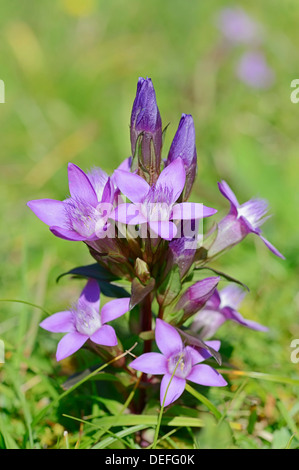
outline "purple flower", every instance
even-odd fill
[[[264,89],[268,88],[273,84],[274,80],[274,74],[273,70],[269,67],[264,56],[261,52],[246,52],[241,58],[237,66],[236,72],[239,79],[244,82],[248,86],[259,89]]]
[[[99,345],[108,346],[117,346],[117,338],[114,329],[106,323],[118,318],[129,310],[129,306],[130,298],[115,299],[105,304],[100,312],[100,289],[97,281],[90,279],[87,283],[77,303],[71,310],[59,312],[52,315],[39,324],[45,330],[56,333],[67,333],[58,344],[56,356],[57,362],[71,355],[82,347],[88,339]]]
[[[210,366],[200,363],[211,356],[205,349],[199,351],[189,346],[184,347],[181,337],[176,329],[162,320],[157,318],[156,324],[155,337],[157,345],[161,353],[146,353],[131,362],[129,366],[146,374],[157,375],[163,375],[160,391],[160,402],[162,406],[168,385],[169,386],[165,400],[164,406],[167,406],[179,398],[185,389],[186,379],[198,384],[208,386],[224,386],[228,384],[219,373]],[[215,341],[205,343],[219,351],[220,342]]]
[[[217,19],[217,24],[223,35],[232,43],[238,43],[249,44],[256,43],[256,41],[260,39],[260,32],[257,23],[252,20],[243,9],[239,8],[224,8],[220,13]]]
[[[124,195],[130,199],[133,204],[121,204],[115,209],[115,213],[110,216],[119,222],[132,225],[148,223],[153,235],[169,240],[175,237],[177,232],[177,227],[172,221],[173,219],[180,220],[192,220],[210,216],[218,212],[214,209],[199,204],[183,202],[185,203],[175,204],[184,189],[186,177],[185,172],[184,165],[181,158],[177,158],[162,171],[155,185],[150,186],[143,178],[138,175],[120,170],[115,171],[115,180],[117,185]]]
[[[262,199],[252,199],[240,205],[235,195],[229,186],[225,181],[218,183],[219,189],[223,196],[229,200],[230,204],[230,211],[228,215],[218,223],[218,232],[214,242],[208,253],[209,259],[227,248],[231,247],[242,241],[249,233],[253,233],[259,236],[268,248],[277,256],[284,259],[284,257],[267,239],[263,237],[260,227],[269,216],[266,216],[268,209],[268,202]]]
[[[193,262],[196,251],[197,244],[196,240],[184,237],[174,239],[169,243],[167,260],[166,273],[170,269],[176,264],[179,268],[181,278],[187,273],[191,266]]]
[[[69,163],[68,167],[68,171],[70,198],[63,201],[48,199],[31,200],[27,204],[32,211],[45,223],[49,226],[52,233],[61,238],[68,240],[79,241],[94,240],[98,238],[96,234],[105,231],[107,227],[107,222],[109,215],[113,208],[112,205],[114,198],[114,187],[109,177],[101,169],[95,169],[87,175],[76,165]]]
[[[241,287],[234,285],[230,285],[219,291],[216,290],[207,302],[204,308],[196,315],[191,330],[199,332],[202,338],[208,338],[212,337],[219,327],[228,320],[231,320],[244,326],[259,331],[268,331],[268,328],[265,327],[254,321],[244,319],[237,309],[239,305],[242,301],[246,293]]]
[[[155,91],[152,82],[150,78],[143,79],[141,76],[138,81],[136,96],[133,105],[131,116],[130,130],[132,154],[134,157],[137,140],[139,135],[143,133],[142,144],[142,164],[148,171],[151,170],[159,174],[161,158],[162,136],[162,123],[160,113],[157,105]],[[153,158],[151,150],[151,141],[153,142],[155,157]]]
[[[220,280],[220,277],[211,277],[204,279],[197,282],[188,288],[182,295],[175,306],[175,311],[183,310],[184,314],[183,319],[184,321],[189,317],[194,314],[202,308],[210,298],[213,294]]]
[[[195,131],[193,119],[191,115],[182,114],[182,116],[176,133],[171,145],[166,164],[167,165],[179,158],[183,161],[186,174],[186,179],[185,186],[182,197],[182,201],[186,201],[191,191],[196,174],[197,168],[197,158],[195,140]]]

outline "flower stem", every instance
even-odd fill
[[[151,306],[152,302],[151,298],[151,294],[148,294],[143,300],[140,305],[141,323],[140,328],[141,332],[146,331],[150,331],[152,327],[152,311]],[[143,387],[140,390],[139,404],[138,408],[140,413],[144,409],[146,402],[146,391]],[[152,340],[144,340],[144,353],[147,353],[151,351]],[[142,381],[147,383],[147,374],[142,374]]]

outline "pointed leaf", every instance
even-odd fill
[[[157,300],[160,306],[167,306],[177,297],[181,290],[180,270],[178,265],[174,265],[158,289],[157,296]]]
[[[131,309],[138,304],[154,289],[155,285],[155,281],[152,277],[147,285],[143,285],[139,280],[139,279],[135,277],[132,282],[131,294],[130,309]]]

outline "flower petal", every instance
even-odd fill
[[[166,392],[167,391],[167,393],[164,404],[165,407],[171,404],[181,396],[184,391],[186,384],[186,380],[175,376],[171,377],[172,376],[168,373],[164,375],[164,376],[161,382],[160,393],[160,402],[161,406],[162,406]],[[167,388],[170,381],[168,391]]]
[[[183,203],[175,204],[172,209],[172,214],[171,218],[181,220],[194,220],[203,218],[208,217],[214,215],[217,211],[216,209],[210,208],[203,205],[204,204],[196,203],[185,202]]]
[[[194,365],[204,361],[205,360],[211,357],[211,354],[206,349],[202,348],[195,348],[187,345],[186,349],[190,355],[192,359],[192,365]],[[215,341],[206,341],[205,343],[216,351],[219,351],[221,343],[217,340],[213,340]]]
[[[141,211],[141,205],[137,204],[124,203],[117,206],[113,212],[110,216],[113,219],[119,222],[130,225],[135,225],[147,222],[147,220],[144,216]]]
[[[149,374],[155,375],[166,374],[168,369],[167,368],[167,360],[163,354],[153,352],[151,353],[147,353],[143,354],[135,359],[129,364],[133,369]]]
[[[75,164],[69,163],[68,166],[68,171],[69,187],[70,193],[72,198],[76,199],[77,198],[87,202],[95,208],[98,202],[96,193],[87,175]]]
[[[189,380],[198,384],[208,386],[224,386],[228,384],[224,379],[216,370],[209,366],[205,364],[201,364],[193,366],[191,371],[187,378]]]
[[[40,323],[40,327],[48,331],[56,333],[65,333],[75,331],[74,323],[73,318],[73,313],[70,311],[63,311],[54,314],[50,316],[44,320]]]
[[[114,173],[114,180],[116,184],[123,194],[130,200],[135,203],[142,202],[145,197],[149,191],[150,187],[144,179],[138,175],[121,170],[116,170]]]
[[[223,179],[222,181],[218,183],[218,186],[220,191],[225,198],[230,202],[231,206],[231,210],[235,213],[237,213],[237,208],[239,207],[239,203],[234,193],[229,186]]]
[[[105,346],[116,346],[118,343],[115,331],[110,325],[104,325],[96,331],[90,338],[94,343]]]
[[[100,288],[98,282],[94,279],[89,279],[80,295],[79,301],[82,306],[87,305],[88,309],[92,308],[93,309],[97,312],[99,312],[100,306]]]
[[[226,320],[225,316],[217,310],[211,310],[205,308],[198,313],[195,318],[192,325],[192,330],[198,332],[203,339],[212,337],[214,334]]]
[[[71,355],[81,348],[86,341],[88,340],[88,336],[80,334],[81,333],[75,332],[70,332],[63,337],[58,344],[56,355],[57,362]]]
[[[174,353],[182,350],[183,346],[182,340],[180,335],[176,329],[172,326],[160,319],[156,319],[155,339],[158,347],[161,352],[168,358]]]
[[[160,220],[158,221],[149,221],[149,225],[152,233],[150,234],[151,238],[156,238],[155,235],[157,235],[166,240],[171,240],[176,236],[177,232],[177,228],[175,224],[173,222],[169,221]]]
[[[260,235],[260,237],[262,240],[272,253],[279,257],[283,259],[285,259],[284,255],[281,254],[267,239]]]
[[[121,316],[127,312],[129,311],[130,297],[125,297],[123,298],[115,299],[110,301],[104,305],[101,311],[101,320],[102,324],[106,323],[115,319]]]
[[[219,291],[219,293],[221,301],[221,308],[228,306],[233,308],[237,308],[242,301],[246,294],[245,290],[239,286],[235,285],[232,284],[227,286]]]
[[[82,241],[86,240],[86,237],[84,237],[73,230],[68,229],[56,226],[50,226],[50,230],[54,235],[58,237],[66,240],[77,241]]]
[[[183,162],[181,158],[179,157],[171,163],[165,168],[164,168],[159,177],[156,184],[156,191],[163,190],[162,188],[167,188],[170,194],[172,192],[172,204],[178,199],[184,188],[186,178],[186,174]]]
[[[240,313],[235,310],[231,308],[226,308],[222,310],[225,314],[226,318],[234,321],[244,326],[254,330],[260,331],[264,331],[265,332],[270,330],[266,327],[254,321],[245,319]]]
[[[27,205],[35,214],[38,218],[48,225],[51,226],[56,225],[54,226],[65,227],[66,223],[66,214],[65,209],[64,202],[56,200],[50,199],[40,199],[38,200],[32,200],[27,203]]]

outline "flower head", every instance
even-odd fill
[[[57,236],[67,240],[80,241],[93,240],[97,239],[97,232],[105,230],[110,213],[113,207],[112,205],[114,198],[114,187],[109,177],[99,169],[96,169],[87,175],[76,165],[69,163],[68,170],[70,197],[63,201],[48,199],[42,199],[29,201],[27,205],[41,220],[49,226],[52,233]]]
[[[155,91],[150,77],[145,79],[141,77],[138,80],[136,96],[133,105],[131,116],[130,130],[131,142],[132,156],[134,156],[138,137],[142,133],[142,165],[147,171],[152,172],[159,173],[161,160],[162,136],[162,123],[160,113],[157,105]],[[154,155],[152,153],[151,143],[153,141]]]
[[[182,116],[176,133],[171,145],[166,163],[166,166],[180,157],[183,161],[186,174],[186,181],[182,199],[186,201],[191,191],[196,174],[197,168],[197,158],[195,142],[195,130],[192,115],[182,114]]]
[[[274,73],[267,63],[265,56],[260,52],[250,52],[252,51],[244,53],[237,65],[236,72],[238,78],[247,85],[253,88],[260,89],[264,89],[268,88],[273,84],[274,80]]]
[[[268,217],[267,214],[268,205],[266,201],[262,199],[252,199],[242,204],[239,203],[235,195],[229,186],[225,181],[218,183],[219,189],[222,194],[230,203],[230,210],[227,216],[218,223],[218,232],[215,240],[212,246],[209,250],[209,257],[214,256],[229,247],[233,246],[243,240],[249,233],[253,233],[259,236],[272,253],[279,257],[284,259],[284,257],[262,234],[260,227]]]
[[[148,374],[157,375],[163,375],[160,391],[160,401],[161,405],[167,406],[179,398],[185,389],[186,381],[189,380],[201,385],[212,386],[224,386],[228,384],[216,370],[209,366],[201,363],[211,355],[204,349],[198,350],[190,346],[185,347],[180,335],[176,329],[161,319],[157,319],[156,324],[155,337],[157,345],[161,353],[145,353],[130,363],[130,367]],[[215,341],[205,343],[219,351],[220,342]],[[167,390],[167,395],[165,396]]]
[[[259,40],[260,36],[260,32],[259,27],[255,21],[241,8],[225,8],[220,11],[217,20],[217,24],[223,35],[227,39],[232,43],[237,43],[250,44],[255,43]]]
[[[69,356],[81,348],[89,339],[96,344],[106,346],[117,346],[117,338],[114,329],[106,323],[118,318],[129,310],[129,306],[130,298],[115,299],[105,304],[100,311],[100,289],[97,280],[90,279],[83,290],[76,304],[69,310],[56,313],[47,318],[39,324],[40,326],[47,331],[58,333],[67,333],[58,344],[56,356],[57,362]]]
[[[226,321],[231,320],[244,326],[259,331],[268,331],[268,328],[265,327],[254,321],[244,319],[241,314],[236,310],[246,294],[245,290],[238,286],[234,285],[230,285],[219,291],[217,289],[209,299],[204,307],[195,317],[192,326],[192,330],[199,332],[202,338],[211,338],[221,325]]]
[[[154,185],[150,186],[143,178],[138,175],[120,170],[115,171],[115,180],[118,187],[126,197],[131,200],[133,204],[120,204],[115,210],[111,217],[122,223],[133,225],[147,223],[153,235],[169,240],[175,237],[177,232],[177,227],[171,220],[189,220],[212,216],[217,210],[195,203],[183,203],[175,204],[184,189],[186,178],[183,160],[179,157],[167,166],[161,173],[157,181]]]

